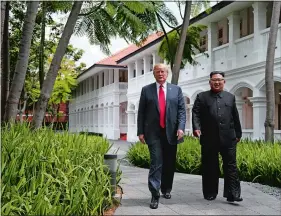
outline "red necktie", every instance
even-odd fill
[[[165,115],[166,107],[165,96],[163,88],[163,85],[160,85],[159,92],[159,101],[160,117],[160,125],[163,129],[165,126]]]

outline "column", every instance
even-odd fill
[[[97,87],[101,88],[102,86],[102,80],[103,76],[102,78],[102,73],[99,73],[98,76],[99,82],[99,86]]]
[[[114,83],[119,83],[119,69],[114,69]]]
[[[261,2],[257,1],[252,4],[254,16],[254,54],[256,62],[261,62],[259,61],[265,60],[267,44],[263,44],[262,37],[262,35],[260,35],[260,32],[265,29],[266,29],[266,14],[268,2]]]
[[[113,137],[114,140],[118,140],[120,137],[120,105],[118,104],[114,104],[113,109],[113,128],[114,132]]]
[[[209,54],[208,63],[208,69],[210,72],[215,70],[215,61],[213,53],[213,48],[217,47],[218,43],[217,38],[218,34],[217,29],[217,23],[216,23],[213,22],[208,25],[208,31],[207,36],[208,34],[208,56]],[[196,77],[195,71],[194,70],[193,77]]]
[[[236,105],[239,115],[239,117],[242,129],[246,128],[245,123],[245,121],[243,117],[243,106],[245,103],[245,101],[243,99],[236,96],[237,100],[236,98]]]
[[[151,61],[150,57],[151,57],[149,54],[148,56],[144,56],[143,60],[144,58],[144,73],[149,73],[150,71],[150,59]]]
[[[266,97],[252,97],[248,99],[252,102],[253,106],[253,138],[254,140],[259,139],[264,139],[264,134],[263,134],[265,130],[264,126],[266,115]]]
[[[129,142],[135,141],[134,140],[135,135],[134,132],[134,120],[135,116],[134,115],[134,111],[132,110],[127,110],[127,113],[126,111],[128,118],[128,127],[127,138]]]
[[[107,69],[105,70],[104,71],[104,86],[110,85],[109,84],[109,70]]]
[[[114,69],[109,69],[109,85],[113,83],[113,77],[114,73],[113,75]]]
[[[158,53],[154,52],[152,53],[153,59],[153,68],[154,66],[154,65],[160,63],[160,57],[156,54]]]
[[[143,65],[142,59],[138,59],[136,62],[136,75],[137,77],[142,75],[142,67],[143,69],[142,63]]]
[[[237,12],[232,12],[227,18],[229,22],[229,44],[228,59],[230,60],[228,64],[228,68],[231,69],[236,67],[236,64],[239,64],[239,62],[236,62],[236,51],[235,40],[239,39],[240,37],[240,31],[238,31],[240,28],[240,14]]]
[[[133,78],[133,76],[134,64],[133,63],[129,63],[128,66],[128,78],[129,80]]]

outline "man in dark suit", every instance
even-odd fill
[[[150,167],[148,179],[148,186],[152,196],[150,207],[154,209],[158,208],[160,194],[159,192],[160,188],[165,199],[170,199],[174,175],[177,148],[177,144],[183,142],[183,138],[186,119],[186,110],[182,91],[180,87],[166,82],[168,71],[166,64],[158,64],[154,66],[153,72],[156,82],[143,87],[141,93],[138,111],[138,117],[137,122],[138,126],[137,133],[141,142],[147,144],[150,152]]]
[[[218,194],[219,174],[219,164],[218,153],[220,152],[223,161],[224,181],[224,192],[223,196],[226,197],[228,202],[240,201],[244,200],[240,197],[241,191],[236,162],[236,144],[239,142],[242,135],[242,131],[234,95],[223,90],[225,81],[223,72],[215,71],[210,74],[210,79],[209,83],[212,90],[206,91],[198,94],[192,110],[192,118],[193,132],[194,136],[199,137],[201,146],[202,178],[203,194],[205,199],[210,200],[214,200]]]

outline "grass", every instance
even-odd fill
[[[1,182],[1,213],[4,215],[16,214],[27,215],[68,215],[73,214],[86,215],[100,215],[108,206],[112,205],[113,201],[109,174],[105,168],[103,156],[109,150],[110,146],[109,142],[101,137],[82,135],[63,133],[55,133],[50,129],[44,128],[34,131],[29,130],[28,124],[22,125],[2,126],[1,137],[2,144],[1,161],[1,171],[2,175]],[[120,170],[118,177],[120,181]]]

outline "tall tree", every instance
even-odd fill
[[[10,4],[8,0],[6,3],[5,1],[5,6],[4,17],[2,21],[3,21],[3,28],[1,33],[2,37],[1,43],[1,110],[2,110],[1,115],[1,119],[3,122],[4,118],[4,112],[6,104],[7,98],[8,100],[9,88],[9,83],[10,69],[10,65],[9,58],[10,60],[9,47],[9,16]],[[4,4],[2,1],[1,4]]]
[[[157,24],[153,18],[150,19],[150,16],[155,14],[156,9],[151,2],[138,1],[134,2],[120,1],[103,1],[99,2],[87,2],[84,4],[78,19],[75,31],[79,36],[85,35],[88,37],[91,44],[100,45],[101,50],[109,55],[110,38],[119,36],[125,39],[125,40],[137,43],[146,38],[149,34],[157,29]],[[47,76],[44,82],[40,97],[37,104],[32,124],[36,128],[40,127],[43,119],[48,101],[54,85],[55,75],[57,75],[58,68],[61,61],[56,60],[51,66]],[[62,48],[57,47],[56,53]],[[66,26],[64,32],[68,29]]]
[[[189,25],[190,14],[191,10],[191,6],[192,2],[191,1],[187,1],[185,5],[184,19],[183,22],[180,33],[180,38],[179,43],[177,47],[177,51],[175,57],[174,64],[172,70],[172,78],[171,83],[177,85],[178,83],[179,75],[182,59],[183,52],[187,34],[187,30]]]
[[[59,43],[55,53],[46,78],[43,83],[43,85],[39,99],[36,105],[35,112],[33,116],[32,124],[34,128],[40,128],[44,117],[48,102],[49,99],[52,92],[53,88],[58,72],[62,59],[64,55],[70,39],[73,33],[76,22],[82,6],[83,5],[83,1],[76,1],[74,3],[66,24],[61,37],[59,41]]]
[[[15,120],[18,110],[18,106],[19,100],[23,87],[27,69],[29,57],[31,42],[33,31],[35,24],[35,20],[38,9],[39,3],[38,1],[33,1],[26,3],[28,4],[27,9],[25,20],[23,27],[22,36],[20,44],[20,48],[18,58],[12,83],[7,103],[5,110],[5,117],[4,117],[6,121],[11,121]]]
[[[274,84],[273,73],[274,65],[275,51],[278,29],[279,19],[280,15],[281,1],[274,1],[273,4],[272,14],[271,21],[269,36],[268,43],[266,59],[265,73],[265,77],[266,99],[266,117],[264,125],[265,127],[265,141],[274,143],[274,117],[275,103]]]

